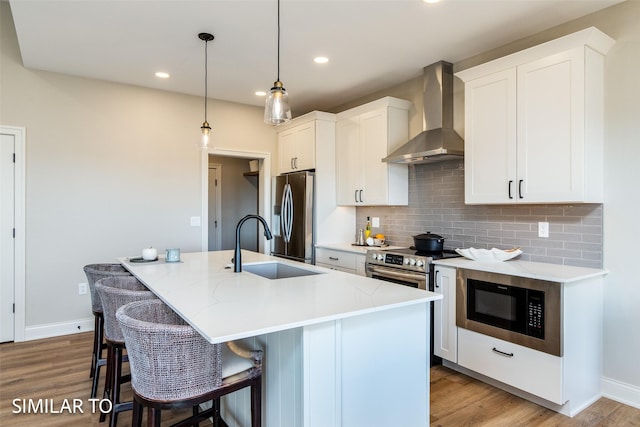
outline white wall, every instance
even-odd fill
[[[78,331],[74,324],[85,326],[92,317],[88,295],[78,296],[78,283],[87,281],[81,268],[88,263],[115,262],[118,256],[138,255],[142,247],[152,245],[163,251],[166,247],[180,247],[183,252],[201,250],[201,227],[190,227],[190,216],[201,216],[202,153],[194,149],[203,115],[202,98],[46,72],[26,69],[22,65],[9,6],[4,0],[0,5],[1,17],[0,124],[26,127],[26,313],[27,337]],[[214,131],[212,145],[218,149],[267,152],[275,155],[276,141],[274,129],[262,123],[262,108],[211,100],[208,115]]]

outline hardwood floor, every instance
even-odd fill
[[[0,344],[0,426],[6,427],[37,426],[106,426],[99,423],[99,411],[93,412],[89,401],[91,382],[88,376],[93,333],[89,332],[28,342]],[[584,427],[607,426],[640,427],[640,410],[603,398],[573,418],[568,418],[441,366],[431,369],[431,425],[444,427],[473,426],[580,426]],[[65,399],[69,402],[69,408],[59,413],[24,413],[22,402],[17,402],[22,413],[13,413],[19,409],[13,404],[13,399],[23,399],[50,404],[53,398],[53,409],[60,412]],[[163,427],[189,415],[190,411],[186,410],[171,414],[163,414]],[[130,413],[122,413],[117,421],[120,427],[130,427]],[[131,390],[128,384],[123,387],[123,400],[131,399]],[[73,399],[79,399],[78,410],[73,411]],[[101,379],[99,390],[104,386]]]
[[[584,427],[607,426],[625,427],[640,426],[640,410],[603,397],[576,416],[571,418],[547,409],[442,366],[431,368],[431,426],[506,426],[537,426],[546,427],[557,426],[568,427],[579,426]]]
[[[90,357],[93,340],[93,332],[77,334],[26,342],[0,344],[0,427],[43,426],[51,427],[88,426],[108,426],[108,418],[106,423],[99,423],[99,408],[92,412],[92,404],[89,400],[90,396],[91,381],[89,377]],[[24,413],[28,411],[21,401],[17,403],[20,408],[20,413],[13,413],[19,410],[13,403],[14,399],[30,400],[37,404],[38,399],[43,399],[41,408],[51,408],[60,413],[46,413],[41,409],[36,413]],[[190,415],[191,410],[187,409],[174,413],[162,412],[163,426],[172,424]],[[131,427],[131,411],[119,414],[118,427]],[[123,386],[121,401],[131,400],[131,389],[128,383]],[[103,367],[98,390],[98,397],[102,396],[105,369]],[[69,403],[69,409],[63,409],[65,398]],[[73,411],[74,399],[79,399],[76,406],[77,410]],[[202,422],[200,426],[211,426],[210,422]],[[142,425],[146,425],[146,412]]]

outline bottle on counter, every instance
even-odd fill
[[[367,221],[365,231],[365,240],[369,238],[371,234],[371,224],[370,217],[367,217]]]

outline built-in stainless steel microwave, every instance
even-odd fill
[[[562,357],[561,322],[561,284],[547,281],[473,270],[457,269],[456,322],[457,326]]]

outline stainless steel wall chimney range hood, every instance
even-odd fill
[[[381,160],[384,162],[422,164],[462,158],[464,150],[464,141],[453,129],[453,79],[452,64],[444,61],[440,61],[424,67],[423,82],[423,102],[424,106],[423,119],[423,131],[386,157]]]

